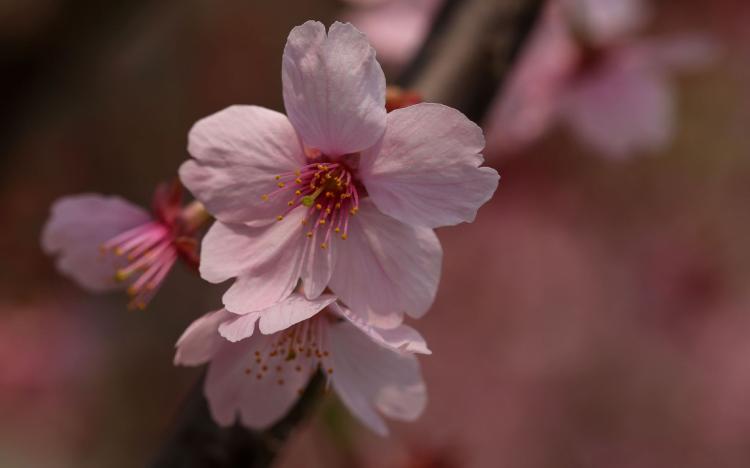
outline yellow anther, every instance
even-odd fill
[[[276,175],[275,178],[276,180],[280,180],[281,176],[280,175]]]
[[[285,183],[284,182],[280,182],[276,185],[280,188],[281,188],[285,187]]]
[[[327,244],[325,243],[321,243],[320,248],[325,250],[327,248]]]
[[[281,221],[283,220],[283,216],[280,215],[276,217],[277,221]]]
[[[322,204],[319,203],[315,205],[316,209],[321,210],[322,208]]]
[[[303,182],[301,178],[296,178],[295,181],[298,184],[302,184]]]
[[[348,236],[347,234],[342,234],[341,237],[342,240],[347,240]]]
[[[302,193],[301,190],[296,190],[295,193],[295,195],[299,196]]]
[[[324,225],[326,222],[326,220],[325,219],[321,219],[319,222],[320,225]]]
[[[308,238],[312,238],[313,237],[313,233],[312,231],[308,231],[306,234],[306,235]]]
[[[115,281],[121,282],[126,280],[129,276],[130,274],[127,272],[123,270],[117,270],[115,274]]]
[[[338,233],[340,232],[340,228],[338,227],[337,226],[334,230],[334,232]]]
[[[301,175],[301,171],[299,169],[294,172],[296,176],[300,176]]]
[[[262,196],[261,194],[261,198],[263,201],[267,201],[269,198],[267,194],[263,194]]]
[[[294,201],[293,200],[288,202],[288,206],[292,206],[294,205]]]
[[[341,207],[341,203],[339,202],[335,204],[335,208],[338,209],[342,208]]]
[[[327,209],[325,210],[327,214],[330,214],[332,211],[330,207],[327,207],[329,208],[325,208]]]

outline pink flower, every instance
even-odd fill
[[[238,417],[243,425],[256,429],[263,429],[273,424],[287,412],[318,369],[325,373],[329,383],[350,411],[375,432],[385,436],[387,429],[381,415],[410,422],[420,415],[426,405],[426,392],[415,353],[431,354],[422,337],[413,329],[405,325],[390,329],[381,329],[367,324],[328,294],[311,301],[298,294],[294,294],[266,310],[238,316],[225,310],[208,313],[191,324],[177,343],[176,364],[192,366],[210,362],[205,384],[205,392],[213,418],[222,426],[232,425]],[[254,334],[256,321],[262,334]]]
[[[238,278],[222,298],[227,309],[238,314],[262,310],[289,297],[301,278],[306,298],[317,298],[327,287],[351,309],[366,316],[374,326],[392,327],[400,323],[404,312],[416,317],[423,315],[434,300],[443,252],[432,228],[472,221],[479,207],[491,197],[499,180],[496,170],[481,166],[484,141],[481,129],[456,110],[437,104],[421,103],[385,114],[385,79],[374,52],[362,34],[349,24],[334,23],[327,35],[323,24],[309,21],[291,31],[283,54],[283,95],[288,116],[256,106],[233,106],[198,122],[190,132],[189,151],[195,159],[185,162],[179,171],[183,182],[218,220],[203,241],[200,271],[204,279],[216,283]]]
[[[579,137],[596,150],[610,157],[620,159],[641,151],[654,151],[665,147],[673,135],[674,104],[673,87],[668,75],[676,70],[695,68],[707,64],[716,53],[712,42],[700,37],[678,37],[648,40],[636,37],[636,30],[645,23],[648,15],[641,2],[633,0],[560,0],[550,3],[520,62],[511,77],[506,90],[493,110],[488,121],[489,147],[498,152],[518,151],[539,137],[557,121],[563,122]]]
[[[179,257],[195,267],[198,263],[197,242],[192,235],[205,219],[205,211],[195,204],[181,210],[181,190],[179,184],[159,186],[154,197],[153,216],[146,211],[118,197],[108,197],[96,194],[85,194],[63,197],[54,203],[52,213],[43,230],[42,247],[48,254],[57,256],[57,267],[64,274],[72,278],[85,288],[96,292],[126,288],[131,298],[130,307],[143,309],[154,295]]]
[[[344,16],[366,35],[376,50],[381,60],[396,67],[405,65],[417,52],[429,32],[432,20],[442,3],[442,0],[347,0],[353,6]]]

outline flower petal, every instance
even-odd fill
[[[231,342],[237,342],[247,338],[253,335],[256,323],[261,316],[261,312],[252,312],[240,315],[232,314],[232,317],[220,324],[218,331],[222,337]]]
[[[261,224],[269,222],[286,211],[288,199],[282,196],[271,197],[265,202],[261,197],[277,189],[275,176],[296,170],[305,164],[305,157],[294,128],[283,114],[257,106],[232,106],[197,122],[190,131],[188,151],[196,159],[185,162],[180,169],[180,177],[184,185],[207,207],[208,211],[222,221],[250,224]]]
[[[505,156],[521,150],[542,136],[552,124],[556,116],[559,97],[567,85],[569,78],[576,69],[580,59],[578,47],[570,36],[569,27],[556,2],[548,2],[517,63],[510,72],[507,83],[491,108],[485,127],[487,131],[487,154],[494,157]]]
[[[325,27],[319,22],[309,21],[291,30],[283,53],[282,74],[284,103],[290,120],[307,146],[317,149],[330,156],[338,156],[363,150],[374,144],[383,133],[386,121],[385,100],[385,80],[383,72],[375,57],[375,53],[364,35],[350,24],[334,23],[326,36]]]
[[[300,274],[304,250],[303,242],[307,239],[302,232],[302,220],[306,211],[302,209],[292,210],[284,220],[262,227],[254,227],[216,222],[209,231],[204,239],[202,246],[200,271],[203,278],[212,282],[220,282],[232,277],[238,278],[223,298],[224,305],[232,312],[240,314],[261,310],[274,304],[288,296],[297,284]]]
[[[304,287],[304,293],[307,298],[312,299],[319,296],[328,285],[330,281],[336,261],[338,251],[331,245],[324,249],[320,247],[325,238],[325,229],[319,229],[305,246],[304,262],[302,268],[301,277]]]
[[[95,194],[82,194],[60,198],[53,204],[50,217],[43,229],[41,241],[43,250],[49,254],[58,256],[56,264],[59,271],[65,275],[71,277],[83,287],[95,291],[101,291],[123,288],[127,285],[114,280],[116,268],[125,261],[114,255],[105,255],[100,252],[100,247],[103,243],[121,233],[150,221],[150,216],[145,210],[118,197],[111,197]]]
[[[259,379],[257,368],[248,374],[249,366],[255,361],[255,353],[266,351],[274,337],[265,335],[256,335],[237,343],[225,342],[211,361],[205,383],[205,393],[212,416],[219,425],[228,426],[234,423],[238,414],[243,425],[253,429],[264,429],[276,422],[289,410],[298,397],[298,391],[305,387],[315,367],[308,362],[299,361],[305,370],[301,372],[284,372],[283,378],[268,372]],[[297,360],[308,359],[298,355]]]
[[[392,328],[400,324],[403,311],[415,318],[424,315],[434,300],[440,275],[442,250],[439,242],[432,229],[408,225],[380,213],[370,201],[363,200],[358,214],[350,218],[349,237],[346,241],[338,240],[335,247],[339,249],[337,263],[330,284],[331,289],[355,314],[361,314],[375,327]]]
[[[595,149],[612,158],[622,159],[638,151],[654,151],[663,148],[669,141],[673,132],[674,105],[671,87],[662,73],[633,60],[625,50],[620,55],[612,57],[598,69],[574,83],[563,97],[560,110],[562,118],[579,137]]]
[[[380,144],[362,154],[360,174],[373,201],[382,212],[403,222],[428,227],[435,227],[473,221],[480,206],[490,199],[497,187],[499,176],[494,169],[480,166],[484,160],[480,153],[485,145],[482,130],[457,110],[440,104],[421,103],[388,113],[387,129]]]
[[[329,306],[333,311],[343,317],[362,332],[368,336],[375,342],[394,351],[409,353],[432,354],[427,345],[423,337],[412,327],[403,324],[391,329],[384,329],[375,327],[370,324],[360,316],[351,312],[348,308],[338,303],[334,303]]]
[[[305,296],[298,294],[293,294],[285,300],[275,305],[260,312],[260,317],[259,328],[262,334],[272,334],[285,329],[295,324],[312,317],[336,300],[336,297],[332,295],[321,295],[317,299],[311,300],[306,299]]]
[[[366,425],[379,434],[386,435],[388,431],[384,422],[376,410],[390,418],[409,421],[416,419],[422,412],[426,404],[426,391],[417,360],[413,355],[398,353],[378,345],[348,322],[344,321],[331,326],[329,333],[329,342],[332,366],[334,371],[331,378],[333,387],[345,405]]]
[[[176,345],[177,350],[174,359],[174,365],[195,366],[208,362],[225,342],[218,333],[217,329],[221,323],[233,317],[233,315],[224,309],[216,311],[207,313],[190,324],[188,328],[183,332]]]

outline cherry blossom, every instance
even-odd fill
[[[330,295],[325,294],[312,301],[297,292],[279,303],[261,311],[239,315],[224,310],[208,313],[191,324],[177,343],[176,364],[191,366],[209,363],[204,389],[213,418],[222,426],[232,425],[238,418],[243,425],[255,429],[267,428],[283,416],[303,392],[310,378],[319,370],[325,374],[329,384],[352,413],[375,432],[385,436],[388,431],[381,415],[410,422],[420,415],[426,403],[426,392],[415,353],[431,354],[422,337],[406,324],[390,329],[380,329],[366,323]],[[257,322],[260,333],[254,333]]]
[[[143,309],[153,297],[179,257],[195,268],[198,264],[196,231],[207,219],[207,213],[196,202],[181,209],[181,190],[179,184],[161,185],[154,195],[153,214],[118,197],[95,194],[82,194],[64,197],[54,202],[51,215],[43,230],[42,245],[46,252],[57,257],[57,268],[85,288],[97,292],[119,289],[126,289],[131,299],[129,307]]]
[[[328,287],[343,302],[376,326],[391,327],[400,324],[404,312],[416,318],[425,314],[435,296],[441,268],[442,250],[432,228],[472,221],[479,207],[492,196],[500,178],[494,169],[481,167],[484,139],[481,129],[459,112],[441,104],[421,103],[385,113],[385,77],[365,36],[349,24],[334,23],[327,34],[322,23],[310,21],[290,32],[282,60],[283,97],[288,116],[258,106],[233,106],[197,122],[189,134],[189,152],[194,157],[180,168],[181,180],[218,220],[202,242],[201,277],[216,284],[237,277],[222,299],[230,312],[245,313],[262,310],[289,297],[301,278],[306,298],[315,299]]]
[[[651,15],[643,2],[635,0],[559,0],[550,2],[505,90],[492,110],[487,125],[491,151],[501,153],[516,152],[538,138],[556,122],[561,122],[594,149],[611,158],[621,159],[638,152],[659,150],[669,142],[674,132],[674,91],[670,76],[675,71],[694,69],[706,65],[716,53],[714,44],[703,36],[691,35],[647,39],[639,36],[638,32]]]

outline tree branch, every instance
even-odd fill
[[[404,72],[397,82],[400,86],[417,90],[427,101],[438,102],[457,108],[474,121],[480,121],[503,83],[509,70],[537,19],[543,6],[544,0],[448,0],[436,18],[435,25],[415,60]]]

